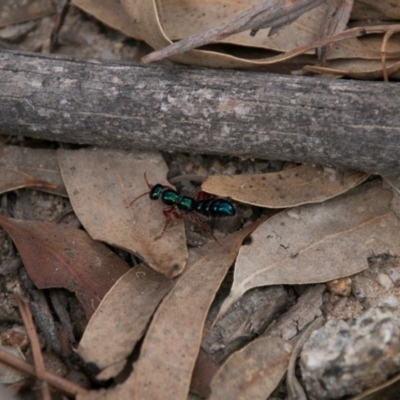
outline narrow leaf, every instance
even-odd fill
[[[257,222],[232,235],[221,245],[214,243],[207,245],[208,252],[206,256],[187,267],[182,275],[160,305],[153,319],[145,338],[141,351],[141,355],[130,378],[116,389],[117,398],[127,398],[148,399],[165,398],[177,400],[186,399],[188,394],[192,373],[200,347],[203,328],[207,313],[221,282],[232,264],[244,238],[252,232],[261,222]]]
[[[99,368],[104,369],[120,363],[122,368],[125,360],[129,355],[136,344],[141,338],[158,304],[175,282],[141,265],[140,265],[131,269],[115,283],[102,302],[91,319],[79,344],[78,353],[83,357],[85,361],[95,363]],[[109,370],[107,377],[104,373],[97,379],[107,379],[111,378]],[[110,338],[112,338],[112,345],[108,345]]]
[[[208,193],[233,199],[244,203],[271,208],[286,208],[304,204],[321,202],[344,193],[358,185],[367,179],[369,174],[353,171],[340,172],[332,168],[321,169],[307,163],[297,167],[274,173],[243,175],[212,175],[202,185],[202,190]]]
[[[255,340],[242,349],[233,354],[225,363],[218,372],[211,383],[211,396],[207,399],[212,400],[245,400],[249,399],[256,400],[262,400],[267,399],[280,382],[287,369],[289,363],[292,346],[285,340],[275,337],[264,337]]]
[[[0,146],[0,193],[2,193],[26,187],[43,190],[63,196],[67,195],[62,179],[56,156],[55,150],[47,149],[33,149],[25,147],[6,145]]]
[[[390,205],[393,195],[390,189],[382,189],[380,181],[376,181],[353,190],[344,195],[320,204],[302,206],[279,213],[262,225],[252,236],[252,243],[242,248],[237,259],[232,289],[221,310],[221,314],[247,290],[259,286],[279,284],[302,284],[324,282],[354,274],[368,268],[367,258],[371,255],[387,252],[400,254],[399,230],[400,222],[390,209]]]
[[[94,241],[82,230],[63,224],[56,224],[47,222],[18,220],[0,216],[0,224],[10,236],[18,249],[25,267],[30,277],[38,288],[42,289],[53,288],[65,288],[75,293],[85,310],[86,315],[89,319],[104,296],[119,277],[128,271],[128,266],[123,260],[102,244]]]

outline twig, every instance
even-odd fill
[[[86,394],[89,392],[87,390],[59,376],[50,373],[46,371],[44,371],[42,378],[44,380],[53,388],[58,391],[62,392],[68,396],[73,397],[79,394]],[[0,349],[0,362],[14,368],[27,374],[34,377],[39,378],[35,370],[35,368],[26,362]]]
[[[31,346],[33,356],[35,365],[36,373],[37,377],[42,380],[41,385],[42,398],[45,400],[51,400],[51,396],[49,388],[47,383],[44,379],[45,368],[39,342],[34,325],[30,309],[28,300],[21,296],[17,296],[17,302],[26,330]]]
[[[245,31],[250,29],[253,37],[259,29],[271,28],[270,35],[276,33],[281,29],[296,20],[299,16],[324,2],[324,0],[297,0],[289,2],[278,0],[267,0],[241,13],[232,21],[223,26],[210,28],[189,36],[160,50],[151,53],[142,58],[142,63],[150,63],[170,56],[176,54],[180,54],[197,47],[203,46],[212,42],[218,41],[237,33]]]
[[[387,30],[382,41],[381,52],[381,59],[383,75],[384,81],[388,82],[389,81],[387,67],[386,62],[387,54],[385,50],[389,39],[393,34],[400,32],[400,26],[396,25],[391,28],[391,29]]]

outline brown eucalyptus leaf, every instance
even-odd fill
[[[137,254],[153,269],[169,277],[180,274],[187,260],[187,252],[183,221],[173,219],[162,237],[156,239],[163,231],[165,224],[162,201],[151,201],[148,195],[141,197],[131,205],[132,200],[149,191],[144,176],[145,172],[150,184],[162,184],[169,185],[166,179],[167,167],[161,155],[154,152],[110,150],[94,148],[75,151],[58,149],[58,157],[63,178],[74,210],[84,227],[93,238]]]
[[[242,247],[237,260],[231,292],[221,308],[221,315],[245,292],[253,287],[278,284],[304,284],[325,282],[354,274],[368,268],[367,258],[374,254],[386,253],[400,254],[399,226],[400,222],[389,208],[393,197],[391,189],[382,189],[380,180],[363,185],[341,196],[320,204],[307,205],[284,211],[272,217],[253,233],[251,245]]]
[[[193,369],[199,352],[203,328],[208,310],[223,279],[234,260],[244,238],[250,234],[262,221],[258,221],[227,238],[221,245],[217,243],[210,243],[202,248],[201,253],[207,254],[189,265],[174,286],[161,303],[155,314],[145,337],[141,350],[140,357],[135,366],[133,374],[121,385],[108,391],[108,399],[136,398],[141,399],[171,399],[178,400],[187,398]]]
[[[67,195],[62,179],[56,156],[55,150],[47,149],[32,149],[27,147],[4,145],[0,147],[0,193],[2,193],[26,187],[42,190],[63,196]]]
[[[329,59],[358,58],[380,58],[380,49],[370,52],[365,46],[365,42],[355,38],[367,34],[368,27],[339,33],[341,38],[323,38],[316,41],[323,16],[327,7],[324,3],[304,13],[294,22],[297,14],[292,12],[304,12],[304,3],[308,7],[316,6],[317,2],[296,2],[296,10],[291,7],[285,9],[285,3],[280,1],[260,4],[258,0],[245,0],[239,3],[206,3],[185,0],[156,2],[152,0],[148,1],[126,0],[103,0],[99,2],[92,0],[73,0],[74,4],[100,19],[107,24],[131,36],[145,40],[153,47],[161,50],[143,59],[148,62],[169,56],[176,61],[183,63],[213,67],[246,68],[283,62],[302,54],[312,52],[317,47],[336,42],[328,56]],[[213,41],[268,49],[287,53],[265,58],[260,58],[232,55],[214,51],[198,50],[187,51],[195,46],[194,41],[200,38],[201,42],[210,41],[214,35]],[[263,12],[258,12],[252,16],[252,8],[271,6],[269,20],[278,28],[282,28],[277,35],[273,34],[278,29],[263,29],[253,37],[246,31],[233,34],[244,21],[254,25],[261,23]],[[180,42],[173,44],[172,48],[178,46],[180,54],[169,53],[171,40],[184,39]],[[288,13],[282,17],[286,22],[281,24],[274,11]],[[126,11],[121,11],[121,5]]]
[[[54,5],[51,0],[42,0],[38,2],[34,1],[33,2],[29,1],[27,2],[23,0],[15,0],[13,1],[0,3],[2,7],[0,14],[0,28],[7,27],[25,22],[30,21],[54,14],[55,13],[55,9]]]
[[[400,9],[397,2],[394,2],[390,0],[384,0],[380,1],[372,0],[357,0],[354,4],[351,14],[351,20],[400,20]]]
[[[63,224],[58,224],[47,222],[18,220],[0,216],[0,225],[10,236],[18,249],[25,267],[30,277],[36,286],[41,289],[56,288],[65,288],[75,293],[85,310],[86,315],[89,319],[98,306],[101,300],[113,285],[117,279],[128,271],[128,265],[103,244],[93,240],[82,230]]]
[[[194,0],[179,0],[175,1],[165,0],[156,3],[156,8],[151,6],[150,2],[144,2],[146,8],[157,12],[159,23],[153,18],[143,18],[137,6],[140,1],[130,0],[125,3],[133,13],[130,15],[124,11],[119,0],[72,0],[72,4],[94,16],[106,24],[125,33],[137,39],[148,40],[143,35],[143,31],[139,26],[143,24],[155,24],[157,29],[163,29],[167,37],[173,41],[181,39],[206,29],[227,24],[239,14],[254,6],[259,5],[260,0],[244,0],[240,2],[201,2]],[[220,41],[224,43],[268,49],[284,52],[312,41],[316,39],[322,15],[325,11],[325,3],[320,6],[300,16],[298,20],[289,26],[278,35],[269,35],[270,29],[263,29],[254,36],[250,36],[248,32],[239,32]],[[216,61],[225,55],[215,53]]]
[[[156,2],[153,0],[144,1],[128,0],[120,0],[123,7],[132,20],[136,22],[142,34],[143,39],[151,46],[156,49],[165,47],[172,43],[168,37],[160,23]],[[199,50],[192,50],[192,51],[170,58],[175,61],[191,65],[215,66],[215,53],[209,51]],[[202,60],[201,64],[198,60]]]
[[[267,0],[245,10],[237,15],[227,23],[207,29],[186,37],[178,42],[172,43],[159,25],[162,35],[153,36],[154,42],[148,44],[157,49],[162,49],[149,54],[141,60],[146,63],[153,62],[169,56],[172,59],[182,58],[189,50],[194,56],[194,48],[225,39],[235,33],[243,32],[250,29],[252,33],[265,28],[270,28],[273,30],[268,35],[272,35],[296,20],[301,15],[309,11],[323,3],[323,0],[297,0],[291,4],[277,0]],[[134,10],[129,10],[131,0],[121,0],[129,12]],[[219,57],[222,65],[224,57]],[[157,13],[155,6],[152,13]],[[203,62],[199,58],[198,63]]]
[[[255,400],[263,400],[268,398],[280,382],[287,369],[290,358],[292,347],[288,341],[275,337],[265,337],[256,339],[243,348],[232,355],[223,365],[217,373],[211,384],[211,395],[207,398],[210,400],[246,400],[250,399]]]
[[[157,4],[159,14],[161,18],[161,23],[168,37],[172,40],[179,40],[204,30],[228,24],[232,21],[240,14],[245,12],[252,7],[260,5],[260,0],[248,0],[241,2],[205,2],[181,0],[175,1],[165,0]],[[285,52],[299,46],[310,42],[316,39],[322,15],[325,13],[326,4],[321,5],[300,16],[298,20],[288,26],[277,35],[270,35],[270,29],[265,29],[261,30],[254,36],[249,35],[248,31],[236,33],[217,42],[228,43],[243,46],[255,47],[277,51]]]
[[[71,0],[71,4],[81,9],[87,13],[90,14],[105,24],[124,33],[129,36],[142,41],[141,31],[139,25],[135,23],[132,23],[132,20],[120,3],[120,0]]]
[[[271,208],[286,208],[304,204],[322,202],[342,194],[360,184],[368,178],[369,174],[353,171],[338,171],[332,168],[319,168],[309,164],[305,164],[279,172],[273,173],[242,175],[212,175],[202,185],[202,190],[215,195],[230,198],[248,204]]]
[[[182,49],[183,54],[175,54],[169,58],[175,61],[187,64],[192,64],[200,66],[215,67],[238,68],[246,68],[261,65],[267,65],[286,60],[295,56],[311,50],[316,46],[322,44],[313,42],[313,45],[304,45],[299,50],[278,56],[255,60],[232,56],[232,55],[203,50],[192,50]],[[140,26],[143,38],[153,47],[157,49],[162,49],[172,43],[165,30],[164,26],[161,26],[157,8],[154,0],[144,2],[132,0],[120,0],[123,6],[134,21]],[[229,36],[234,32],[229,29],[229,35],[225,36]],[[146,62],[155,61],[146,58]],[[218,41],[224,38],[219,36]],[[162,57],[171,56],[168,54]],[[304,31],[308,30],[305,27]]]
[[[175,282],[142,265],[140,265],[131,269],[115,283],[103,300],[92,317],[79,344],[78,352],[86,362],[95,363],[101,370],[121,362],[121,369],[124,365],[124,362],[142,336],[158,304]],[[113,376],[103,374],[97,379],[108,379]]]

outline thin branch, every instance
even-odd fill
[[[63,378],[45,371],[42,377],[51,387],[58,391],[62,392],[68,396],[73,397],[79,394],[83,395],[88,393],[89,391],[79,386],[74,383]],[[8,353],[3,350],[0,350],[0,362],[25,373],[35,378],[39,378],[36,372],[34,367],[29,364],[21,359],[14,356]]]

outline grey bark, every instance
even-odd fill
[[[0,55],[0,135],[21,135],[58,141],[121,148],[141,148],[286,160],[346,167],[382,174],[400,173],[400,103],[398,83],[367,82],[272,75],[264,73],[224,70],[200,69],[189,67],[142,66],[125,63],[78,59],[57,56],[3,51]]]

